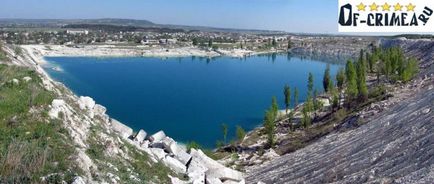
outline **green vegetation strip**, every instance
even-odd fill
[[[45,182],[54,183],[62,181],[71,182],[74,176],[81,172],[72,163],[71,155],[74,155],[74,149],[68,137],[67,132],[62,126],[62,122],[48,119],[48,106],[54,97],[54,94],[44,89],[40,77],[33,71],[24,68],[13,66],[0,65],[0,183],[41,183],[42,177],[46,177]],[[25,82],[22,77],[31,77],[30,81]],[[18,83],[13,82],[13,78],[20,81]]]

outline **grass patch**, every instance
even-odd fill
[[[117,175],[123,183],[140,183],[152,181],[155,183],[170,183],[170,179],[167,175],[178,176],[173,172],[161,162],[157,163],[152,162],[147,154],[141,151],[137,150],[134,146],[129,144],[125,142],[121,148],[124,152],[128,152],[131,159],[129,160],[115,156],[109,156],[105,154],[106,148],[107,143],[102,141],[98,139],[98,132],[103,132],[100,127],[94,125],[90,130],[90,134],[88,140],[87,140],[89,147],[86,151],[86,154],[91,158],[92,158],[98,167],[98,170],[104,175],[100,176],[95,175],[94,178],[95,180],[100,181],[103,179],[109,181],[105,173],[111,173]],[[135,177],[141,181],[138,181],[131,177],[132,173],[136,173]],[[111,164],[118,169],[115,169],[107,166],[107,162]]]
[[[41,183],[41,177],[50,175],[46,182],[65,181],[70,181],[76,175],[81,172],[73,163],[71,157],[75,151],[70,139],[59,120],[49,120],[47,117],[48,106],[54,98],[54,94],[44,89],[41,84],[41,79],[35,72],[25,68],[13,66],[0,65],[0,183]],[[25,82],[21,79],[26,76],[31,77],[32,80]],[[11,82],[12,79],[19,79],[19,84]]]

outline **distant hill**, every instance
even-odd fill
[[[196,31],[219,32],[232,32],[237,33],[244,32],[266,34],[273,34],[286,33],[282,31],[264,30],[244,29],[222,28],[199,26],[172,25],[166,24],[159,24],[146,20],[125,19],[107,18],[102,19],[0,19],[0,28],[54,28],[75,27],[79,27],[85,25],[96,25],[125,26],[129,26],[139,28],[167,28],[173,30],[182,29],[186,31]]]
[[[126,32],[149,32],[168,33],[185,32],[185,30],[184,29],[174,28],[170,28],[154,26],[130,26],[106,24],[67,24],[69,25],[62,26],[62,28],[69,29],[81,29],[98,31],[99,30],[103,30],[107,32],[121,32],[119,31]]]
[[[128,26],[156,26],[153,22],[145,20],[123,19],[110,19],[105,19],[0,19],[0,27],[33,27],[46,26],[55,28],[60,27],[71,24],[96,24],[100,25],[103,24],[107,25]]]

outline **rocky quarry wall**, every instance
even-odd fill
[[[177,178],[172,178],[172,183],[193,183],[197,184],[204,183],[214,184],[225,183],[245,183],[242,173],[226,167],[220,163],[208,157],[199,149],[191,149],[190,153],[188,153],[185,147],[179,144],[174,140],[168,136],[162,131],[157,132],[151,135],[141,129],[136,133],[129,127],[105,114],[106,108],[96,103],[92,98],[80,96],[77,101],[78,107],[91,119],[97,116],[102,118],[107,125],[121,138],[150,156],[151,160],[156,163],[160,161],[177,173],[182,175],[186,175],[189,177],[189,181],[183,181]],[[59,114],[62,114],[67,117],[72,116],[73,113],[71,109],[63,99],[54,99],[49,112],[50,117],[55,118],[59,118]],[[77,142],[81,142],[85,148],[84,140],[77,140]],[[85,135],[73,136],[74,138],[85,137]]]

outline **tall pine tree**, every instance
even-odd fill
[[[287,85],[285,85],[284,89],[285,105],[286,109],[285,107],[286,113],[288,113],[288,110],[290,106],[291,98],[291,90],[289,86]]]
[[[358,94],[357,79],[357,75],[356,70],[352,61],[350,60],[348,60],[346,66],[346,76],[347,80],[346,97],[346,102],[349,108],[350,105],[351,107],[351,102],[356,98]]]
[[[366,81],[366,68],[363,50],[361,50],[360,57],[357,63],[356,62],[357,80],[357,87],[359,100],[362,102],[366,100],[368,97],[368,91]]]
[[[328,63],[324,73],[323,80],[323,87],[325,92],[330,92],[330,91],[333,87],[333,82],[330,75],[330,66]]]

